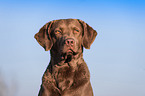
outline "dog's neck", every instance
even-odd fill
[[[60,68],[65,67],[71,67],[73,70],[74,72],[76,70],[78,65],[84,62],[83,55],[83,53],[81,52],[79,53],[78,53],[76,57],[71,59],[72,60],[68,62],[64,62],[67,60],[61,60],[61,57],[59,56],[57,56],[58,54],[56,54],[51,53],[51,59],[49,64],[47,68],[50,72],[51,74],[55,74],[52,72],[54,72]],[[54,55],[55,55],[56,55],[55,57]]]

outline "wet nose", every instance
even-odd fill
[[[74,44],[74,39],[70,38],[68,38],[67,40],[66,38],[65,44],[69,46],[73,46]]]

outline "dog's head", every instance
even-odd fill
[[[97,32],[91,27],[88,24],[81,20],[75,19],[59,19],[61,20],[57,20],[51,21],[44,25],[36,35],[35,33],[35,38],[39,43],[46,51],[51,50],[55,51],[57,53],[61,55],[59,56],[66,56],[64,55],[70,56],[75,55],[81,52],[82,52],[82,47],[86,47],[84,48],[89,49],[95,38],[97,34]]]

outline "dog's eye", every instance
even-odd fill
[[[56,29],[55,34],[61,34],[61,30],[57,30]]]
[[[78,29],[74,29],[74,33],[79,33],[79,30]]]

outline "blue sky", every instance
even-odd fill
[[[44,49],[38,44],[34,38],[34,36],[44,24],[52,20],[58,19],[69,18],[76,18],[80,19],[84,21],[94,28],[98,33],[97,37],[92,45],[90,50],[84,50],[84,58],[87,63],[90,70],[91,76],[91,81],[93,88],[95,96],[145,96],[145,58],[144,60],[145,54],[145,0],[72,0],[44,0],[38,1],[30,0],[0,0],[0,45],[1,43],[0,52],[0,76],[3,77],[3,81],[6,83],[7,89],[9,94],[16,93],[8,96],[37,96],[40,84],[41,84],[41,78],[49,62],[50,58],[49,52],[44,51]]]

